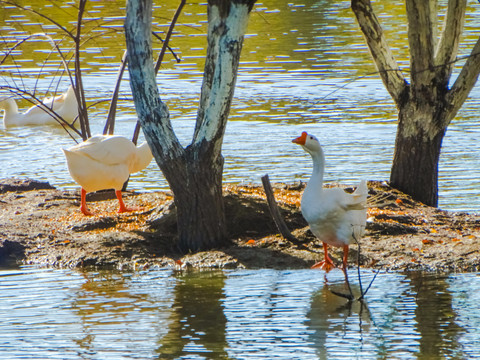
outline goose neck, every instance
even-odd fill
[[[15,100],[11,98],[7,98],[2,101],[0,101],[0,109],[4,109],[7,112],[17,113],[18,112],[18,108],[17,104]]]
[[[313,171],[311,176],[307,184],[304,195],[302,198],[302,208],[305,201],[309,198],[317,198],[322,191],[323,186],[324,170],[324,161],[323,154],[311,154],[313,162]],[[305,198],[305,194],[310,194],[308,195]]]
[[[2,101],[0,101],[0,109],[3,109],[5,113],[4,114],[4,119],[3,117],[4,125],[7,125],[6,126],[15,122],[14,118],[19,114],[18,108],[17,104],[15,100],[11,98],[9,98]]]
[[[140,171],[148,166],[151,161],[153,157],[153,156],[147,142],[144,142],[144,143],[137,147],[137,153],[139,161],[138,162],[136,171],[132,171],[135,172]]]
[[[324,171],[325,160],[323,152],[318,152],[320,153],[315,153],[311,154],[313,162],[313,168],[312,177],[318,178],[322,181],[323,181]]]

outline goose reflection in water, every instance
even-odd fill
[[[340,342],[344,342],[344,346],[348,351],[349,345],[347,339],[352,340],[361,345],[363,339],[362,332],[370,332],[372,325],[370,314],[366,300],[360,301],[350,301],[335,294],[336,293],[342,293],[347,294],[349,291],[345,283],[330,283],[325,276],[325,283],[312,297],[310,310],[307,314],[307,323],[310,333],[309,339],[314,345],[319,359],[323,359],[328,358],[328,342],[333,338]],[[354,294],[360,294],[360,287],[356,284],[352,284],[351,289]]]

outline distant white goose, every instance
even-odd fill
[[[64,151],[67,161],[69,171],[73,179],[82,187],[81,194],[81,210],[84,215],[92,215],[86,205],[86,193],[106,189],[115,189],[116,195],[119,202],[119,212],[132,211],[132,209],[127,208],[122,199],[121,189],[131,173],[140,171],[148,166],[152,159],[152,154],[148,145],[146,142],[137,147],[128,139],[122,136],[114,135],[97,135]]]
[[[39,105],[35,105],[31,107],[24,113],[20,113],[16,101],[12,98],[5,98],[0,101],[0,109],[4,109],[4,114],[3,121],[4,127],[9,127],[29,125],[37,125],[58,124],[58,122],[52,114]],[[72,86],[71,85],[64,94],[54,97],[46,98],[43,102],[46,108],[51,109],[66,121],[69,122],[73,122],[78,116],[78,103]]]
[[[339,247],[343,247],[344,252],[343,263],[343,270],[346,271],[349,245],[354,239],[358,240],[364,235],[367,216],[367,202],[368,188],[365,180],[361,181],[356,190],[350,195],[340,188],[333,188],[323,189],[323,183],[325,159],[322,147],[316,137],[303,132],[301,136],[291,141],[300,145],[311,155],[313,162],[313,173],[303,193],[301,203],[301,212],[308,223],[313,234],[323,242],[324,252],[324,260],[315,264],[311,268],[319,268],[329,271],[335,266],[328,254],[328,245]]]

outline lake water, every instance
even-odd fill
[[[327,165],[325,181],[352,185],[360,179],[388,180],[393,152],[396,127],[396,109],[378,77],[372,63],[347,1],[327,1],[279,2],[268,0],[257,4],[251,16],[244,47],[235,96],[222,151],[226,159],[224,181],[230,183],[260,183],[260,177],[268,173],[272,181],[290,182],[307,180],[311,170],[311,159],[290,140],[305,130],[317,135],[325,148]],[[169,107],[174,128],[183,144],[188,145],[192,136],[202,78],[206,27],[205,5],[194,2],[185,7],[171,43],[173,50],[183,60],[177,64],[172,56],[167,56],[158,76],[160,95]],[[480,211],[478,180],[480,173],[479,112],[480,90],[478,84],[447,132],[440,161],[440,208],[474,212]],[[69,176],[61,149],[75,144],[61,129],[30,127],[22,128],[0,129],[1,178],[13,176],[34,178],[47,181],[63,189],[78,188]],[[85,89],[89,104],[107,98],[114,86],[118,63],[125,47],[121,32],[124,1],[109,1],[109,7],[96,1],[89,5],[84,33],[90,32],[96,37],[87,43],[82,53]],[[8,60],[0,68],[0,85],[21,86],[31,90],[36,86],[40,94],[46,93],[51,83],[57,83],[59,60],[54,54],[44,63],[51,46],[42,38],[28,41],[15,52],[15,62]],[[56,38],[62,39],[55,27],[34,15],[1,4],[4,8],[4,24],[0,28],[4,48],[14,45],[16,40],[36,32],[47,31]],[[401,0],[375,5],[401,65],[408,66],[405,16]],[[128,99],[119,103],[116,133],[131,137],[136,119],[128,82],[123,81],[122,96]],[[130,189],[146,191],[169,187],[153,161],[146,170],[130,179]],[[68,6],[53,6],[41,1],[31,1],[32,6],[47,13],[65,26],[75,20],[76,13]],[[477,35],[478,21],[473,7],[467,11],[466,36],[459,54],[465,56]],[[154,29],[162,35],[176,7],[172,2],[159,1]],[[108,104],[102,103],[89,109],[93,133],[100,133],[103,129]],[[68,86],[64,77],[61,90]],[[60,45],[68,49],[65,39]]]
[[[345,300],[333,295],[330,290],[344,291],[342,272],[333,270],[330,274],[312,270],[241,270],[218,272],[185,273],[166,268],[145,272],[83,271],[23,268],[0,270],[0,359],[350,359],[354,358],[373,359],[465,359],[480,358],[480,282],[478,274],[380,273],[366,297],[366,308],[347,306]],[[327,162],[326,181],[352,184],[360,179],[385,180],[389,177],[396,127],[396,109],[377,76],[361,36],[349,7],[350,1],[314,0],[283,2],[268,0],[257,3],[249,23],[230,119],[224,141],[225,183],[260,183],[260,177],[267,173],[273,182],[307,181],[311,168],[311,159],[290,140],[306,130],[317,135],[325,148]],[[183,145],[188,145],[192,136],[202,78],[206,26],[205,5],[197,1],[186,5],[171,45],[183,62],[167,56],[157,78],[161,97],[168,105],[175,130]],[[446,134],[440,161],[440,206],[445,209],[479,212],[480,144],[479,102],[480,90],[478,84]],[[2,129],[0,125],[0,178],[15,176],[45,180],[62,189],[78,189],[70,178],[61,149],[75,144],[60,128],[40,127]],[[90,104],[108,97],[115,83],[117,67],[124,48],[121,32],[124,0],[89,3],[85,30],[96,34],[82,53],[86,94]],[[42,38],[29,41],[15,51],[15,62],[9,61],[0,66],[0,86],[19,85],[45,93],[56,80],[59,58],[51,55],[47,64],[43,63],[51,45]],[[31,14],[0,3],[2,18],[0,25],[1,50],[14,45],[19,37],[46,31],[56,39],[61,38],[54,26]],[[402,1],[374,2],[401,67],[408,66],[405,19]],[[127,80],[123,82],[115,133],[131,137],[136,118]],[[28,3],[69,28],[77,16],[68,3],[33,0]],[[131,177],[130,189],[149,191],[168,188],[154,161],[146,170]],[[459,54],[465,56],[478,36],[478,6],[472,1],[467,12],[466,35]],[[154,29],[162,34],[176,7],[173,1],[158,1]],[[102,103],[91,107],[92,133],[102,132],[108,105]],[[354,270],[349,273],[355,293],[359,287]],[[374,274],[366,270],[361,272],[365,285]],[[61,90],[68,88],[63,78]]]
[[[332,294],[329,290],[345,291],[342,272],[336,269],[325,276],[321,270],[239,270],[219,272],[184,273],[171,270],[153,270],[146,272],[90,272],[25,268],[0,271],[0,359],[283,359],[287,360],[298,359],[468,359],[480,358],[480,314],[478,310],[480,279],[477,274],[424,274],[415,272],[408,274],[380,273],[367,294],[364,308],[357,302],[350,306],[343,299]],[[350,271],[352,290],[358,294],[359,289],[356,271]],[[366,270],[361,273],[364,289],[374,274]]]

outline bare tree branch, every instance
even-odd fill
[[[168,30],[167,35],[165,40],[163,40],[154,32],[151,34],[163,42],[162,48],[158,58],[157,59],[154,70],[155,74],[157,74],[163,61],[164,55],[168,48],[172,54],[177,61],[180,62],[180,60],[169,46],[169,42],[174,28],[177,21],[186,2],[186,0],[181,0],[181,1],[175,13]],[[140,132],[141,127],[139,121],[137,120],[134,130],[132,138],[132,143],[137,144],[138,139]],[[125,59],[123,65],[123,69],[125,68],[126,60],[126,51],[124,55]],[[121,80],[119,78],[117,81]]]
[[[78,134],[76,135],[81,135],[78,129],[75,128],[74,123],[70,123],[61,117],[58,113],[54,111],[53,106],[53,102],[51,106],[48,106],[40,99],[34,94],[16,87],[4,85],[5,86],[0,86],[0,90],[5,90],[22,98],[26,100],[35,106],[38,106],[42,110],[51,115],[58,124],[62,126],[69,136],[76,142],[75,138],[72,134],[72,132]]]
[[[463,104],[477,81],[480,71],[480,37],[479,37],[471,53],[451,89],[447,94],[446,99],[447,97],[446,103],[451,105],[451,109],[449,109],[448,114],[445,118],[446,123],[445,126],[447,126],[455,116]]]
[[[153,35],[163,42],[163,46],[159,55],[156,62],[154,71],[156,75],[157,74],[163,61],[164,56],[167,48],[172,54],[177,61],[180,62],[180,60],[170,47],[169,44],[172,33],[177,21],[186,2],[186,0],[181,0],[181,1],[178,7],[170,24],[168,32],[165,40],[163,40],[154,32],[152,32]],[[137,144],[138,139],[140,132],[140,122],[137,120],[135,128],[133,133],[132,140],[133,144]]]
[[[248,14],[254,1],[250,5],[233,2],[229,5],[229,11],[225,10],[226,3],[210,0],[213,5],[209,7],[208,20],[209,24],[207,40],[209,39],[205,64],[205,68],[195,129],[193,143],[197,145],[201,143],[210,144],[215,147],[221,144],[223,137],[234,91],[240,55],[243,43],[243,38],[248,20]],[[212,36],[216,33],[224,36]]]
[[[81,33],[82,25],[82,20],[85,9],[86,1],[88,0],[80,0],[78,13],[77,20],[77,30],[74,38],[75,44],[75,55],[74,59],[75,65],[75,92],[77,97],[77,101],[79,106],[79,116],[82,135],[83,140],[85,140],[91,136],[88,118],[88,115],[85,96],[84,91],[81,71],[80,48]]]
[[[300,244],[299,243],[298,239],[291,233],[282,216],[275,200],[274,194],[270,182],[268,174],[261,177],[262,183],[266,194],[270,212],[273,219],[281,235],[286,239],[296,244]]]
[[[393,55],[385,37],[383,30],[379,22],[372,9],[370,0],[351,0],[351,7],[357,19],[359,25],[365,36],[365,39],[374,60],[383,82],[387,90],[397,104],[401,103],[404,92],[407,88],[407,83]]]
[[[452,72],[454,62],[456,58],[464,22],[466,7],[466,0],[449,0],[445,21],[440,40],[436,49],[434,62],[437,68],[437,73],[443,83],[447,86],[450,77]]]
[[[110,102],[109,109],[105,126],[102,134],[113,134],[114,132],[115,119],[118,99],[119,91],[122,79],[127,62],[127,52],[125,50],[121,60],[121,64],[117,74],[117,78],[114,91]],[[136,140],[134,143],[136,144]]]
[[[158,142],[158,146],[151,149],[156,159],[171,159],[184,156],[184,151],[174,132],[167,107],[160,99],[155,76],[152,52],[152,33],[151,29],[152,1],[128,0],[125,23],[125,34],[127,42],[127,59],[129,63],[130,82],[138,116],[144,132],[152,132],[152,136],[163,140]]]
[[[432,23],[431,13],[434,12],[434,4],[437,0],[426,0],[422,1],[406,0],[406,6],[408,21],[408,35],[410,54],[411,85],[414,98],[420,99],[429,94],[423,91],[424,87],[432,85],[432,81],[435,75],[434,68],[434,46],[433,27],[437,25]]]
[[[33,13],[41,17],[50,22],[56,26],[64,32],[72,39],[76,38],[75,37],[72,33],[59,23],[50,17],[47,16],[35,10],[30,7],[25,7],[15,2],[7,1],[0,0],[0,3],[2,3],[16,7],[25,11]]]

